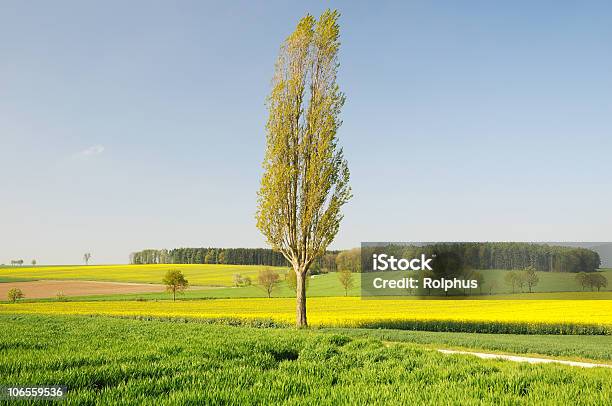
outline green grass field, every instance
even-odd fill
[[[445,332],[414,331],[379,329],[332,328],[320,330],[325,332],[348,335],[357,338],[374,338],[389,342],[405,342],[422,344],[432,348],[444,348],[470,350],[480,350],[491,352],[531,355],[540,357],[544,356],[582,361],[590,361],[594,360],[606,363],[612,363],[612,336],[598,335],[585,336],[567,335],[536,335]]]
[[[413,343],[385,343],[380,338],[354,337],[346,334],[292,329],[260,329],[189,323],[127,320],[98,317],[32,316],[15,316],[3,314],[0,319],[0,386],[58,384],[68,387],[66,404],[286,404],[290,405],[365,404],[383,405],[394,404],[610,404],[612,400],[612,372],[603,368],[585,369],[556,365],[531,365],[495,360],[483,360],[463,355],[446,356]]]

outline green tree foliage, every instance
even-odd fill
[[[338,66],[339,35],[338,12],[327,10],[317,20],[310,14],[301,19],[293,33],[285,40],[276,63],[271,93],[268,99],[267,145],[263,166],[264,172],[258,194],[257,226],[273,249],[282,253],[289,262],[297,276],[296,301],[296,322],[298,326],[307,326],[305,284],[306,274],[313,262],[324,254],[327,247],[336,236],[342,219],[341,208],[351,197],[348,165],[338,144],[337,131],[341,123],[339,116],[345,99],[336,82]]]
[[[340,252],[336,257],[336,266],[339,271],[345,270],[349,270],[352,272],[357,273],[361,272],[361,252],[360,248],[356,248],[349,250]]]
[[[588,275],[586,272],[581,272],[577,274],[576,274],[574,278],[575,278],[576,282],[580,285],[583,291],[588,285],[589,287],[588,278],[589,273]]]
[[[608,280],[603,274],[599,273],[590,273],[580,272],[575,277],[576,282],[581,286],[583,291],[587,287],[591,287],[591,290],[597,289],[599,291],[608,285]]]
[[[587,285],[591,287],[591,290],[597,289],[599,292],[601,288],[606,287],[607,287],[608,283],[607,279],[603,274],[597,273],[592,273],[587,275],[586,280]]]
[[[269,249],[257,248],[178,248],[170,250],[145,249],[141,251],[132,253],[129,259],[131,264],[204,264],[207,254],[211,262],[216,257],[216,263],[240,265],[289,266],[289,264],[282,254]]]
[[[522,293],[523,291],[524,293],[524,288],[527,284],[526,275],[523,271],[518,272],[518,271],[514,273],[516,273],[516,277],[517,285]]]
[[[176,293],[183,293],[188,286],[188,282],[181,271],[176,269],[169,269],[163,278],[162,283],[166,286],[166,290],[173,294],[173,300],[176,300]]]
[[[513,271],[510,271],[505,274],[504,278],[504,282],[509,286],[512,288],[512,293],[515,293],[515,288],[519,285],[520,281],[520,276],[517,272]]]
[[[347,268],[345,268],[338,271],[338,278],[341,284],[345,291],[345,296],[348,296],[348,292],[354,285],[353,274],[351,270]]]
[[[319,259],[320,263],[320,269],[325,273],[331,272],[335,272],[337,270],[336,259],[336,258],[338,254],[337,252],[329,252],[329,251]]]
[[[215,264],[216,262],[216,250],[212,249],[206,253],[204,260],[205,263],[210,264]]]
[[[251,278],[247,276],[243,276],[240,274],[234,274],[233,277],[233,282],[235,287],[241,287],[250,286],[252,283]]]
[[[271,298],[271,294],[278,284],[280,279],[280,275],[272,269],[267,268],[260,271],[258,275],[258,284],[266,293],[269,299]]]
[[[193,263],[201,263],[205,262],[206,255],[205,257],[202,252],[203,251],[198,250],[196,251],[195,252],[195,256],[192,256],[192,259]]]
[[[531,266],[529,267],[528,267],[523,271],[522,278],[527,285],[529,289],[529,292],[532,293],[532,289],[539,283],[539,278],[536,273],[535,267]]]
[[[25,296],[21,289],[17,288],[11,288],[8,292],[7,297],[8,295],[8,300],[14,303],[18,300],[24,298]]]

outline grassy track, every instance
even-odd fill
[[[171,323],[100,318],[25,316],[0,315],[0,386],[13,385],[60,384],[68,387],[67,404],[229,404],[290,404],[294,405],[361,404],[387,405],[392,404],[610,404],[612,400],[612,372],[602,369],[585,369],[554,365],[525,365],[504,361],[482,360],[467,356],[447,356],[410,344],[386,345],[378,339],[356,339],[341,334],[279,329],[259,329],[188,323]]]
[[[319,330],[333,334],[342,334],[357,338],[374,338],[390,342],[405,342],[421,344],[434,348],[443,348],[491,351],[495,352],[541,356],[545,356],[582,361],[602,361],[609,364],[612,360],[612,336],[556,335],[487,334],[446,332],[410,331],[398,330],[337,328]]]
[[[309,320],[312,326],[387,328],[438,331],[456,331],[489,333],[550,334],[612,334],[612,300],[468,300],[456,301],[434,300],[365,300],[350,298],[309,298]],[[293,324],[295,301],[290,298],[268,299],[224,299],[170,302],[166,301],[143,302],[139,301],[105,302],[47,302],[0,304],[0,312],[7,312],[27,314],[93,314],[132,317],[183,318],[201,319],[264,320],[270,319],[278,323]]]

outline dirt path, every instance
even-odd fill
[[[55,297],[60,293],[65,296],[76,296],[99,295],[137,293],[160,292],[164,291],[164,285],[134,283],[112,282],[88,281],[66,280],[39,280],[37,281],[0,283],[0,300],[6,300],[8,291],[13,288],[20,288],[24,294],[26,299],[49,298]]]
[[[454,350],[438,349],[437,351],[444,354],[459,354],[470,355],[485,359],[500,359],[518,362],[525,362],[534,364],[541,363],[556,363],[560,364],[586,368],[601,367],[608,368],[612,368],[612,364],[607,364],[583,362],[542,358],[529,357],[521,356],[500,354],[476,352]]]

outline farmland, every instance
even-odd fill
[[[365,300],[349,297],[332,298],[318,297],[309,299],[309,319],[312,326],[388,328],[442,331],[466,331],[500,333],[612,334],[612,301],[606,300],[467,300],[457,301],[435,300]],[[180,318],[210,320],[233,320],[245,322],[261,320],[269,320],[278,324],[293,324],[295,299],[287,298],[243,298],[183,301],[127,301],[51,302],[0,304],[0,312],[27,314],[70,315],[104,315],[130,317]]]
[[[76,266],[14,267],[0,268],[0,282],[11,282],[41,280],[65,280],[98,281],[159,284],[168,269],[180,269],[194,288],[183,296],[191,299],[206,298],[249,298],[267,296],[263,290],[256,286],[257,274],[265,266],[203,264],[195,265],[184,265],[160,264],[158,265],[122,265]],[[574,280],[575,274],[565,273],[537,272],[540,282],[534,287],[533,292],[561,292],[581,289]],[[312,297],[324,296],[344,296],[345,292],[335,273],[316,275],[309,279],[308,295]],[[508,271],[502,270],[487,270],[482,272],[486,278],[483,293],[489,294],[488,283],[497,281],[496,287],[490,293],[497,295],[509,295],[513,290],[503,283],[503,275]],[[117,294],[121,292],[108,291],[103,296],[82,298],[88,300],[161,299],[168,298],[164,293]],[[273,292],[273,297],[294,297],[294,293],[283,279],[288,269],[276,266],[275,270],[281,274],[281,281]],[[238,274],[249,277],[255,285],[236,288],[233,287],[233,274]],[[360,296],[361,280],[359,274],[355,274],[353,287],[348,290],[348,296]],[[612,292],[612,270],[607,269],[602,272],[611,283],[603,292]],[[539,298],[526,293],[515,298]],[[56,292],[52,290],[47,297],[54,297]],[[27,298],[34,298],[24,290]],[[569,296],[561,296],[558,298],[569,298]],[[80,296],[88,295],[84,291]],[[0,296],[0,302],[6,298]],[[213,287],[216,289],[204,289]]]
[[[0,303],[0,385],[52,383],[68,387],[67,404],[175,404],[180,403],[231,404],[466,404],[489,403],[502,404],[563,403],[604,404],[612,401],[612,373],[607,368],[583,369],[557,365],[521,365],[506,361],[483,360],[464,355],[444,355],[435,351],[440,348],[476,349],[504,353],[516,353],[612,363],[612,299],[612,292],[568,292],[508,294],[507,288],[501,288],[493,298],[485,295],[468,300],[420,300],[416,297],[390,298],[375,300],[360,299],[359,275],[346,298],[335,273],[309,277],[308,304],[310,330],[294,330],[295,295],[282,276],[270,299],[259,286],[233,287],[233,273],[248,276],[255,282],[262,267],[222,265],[136,265],[128,266],[76,266],[0,268],[2,285],[23,286],[27,298],[17,303]],[[84,284],[105,285],[135,283],[157,290],[163,274],[170,268],[181,269],[194,287],[174,302],[167,293],[154,291],[134,293],[123,292],[58,299],[36,299],[25,287],[33,285]],[[540,289],[560,287],[574,275],[543,274]]]
[[[543,403],[570,404],[610,404],[612,400],[612,373],[603,369],[584,369],[553,365],[519,365],[508,361],[482,360],[462,355],[446,356],[412,343],[384,343],[380,339],[314,331],[236,327],[190,323],[171,323],[103,318],[0,315],[0,386],[23,382],[34,384],[56,383],[68,387],[66,404],[107,404],[116,403],[149,404],[173,403],[228,404],[439,404],[526,404]]]
[[[70,296],[83,295],[103,295],[107,293],[122,294],[154,292],[164,292],[164,285],[117,282],[85,281],[73,280],[41,280],[39,281],[32,281],[10,282],[0,283],[0,297],[6,298],[9,291],[14,288],[18,288],[27,293],[27,298],[41,298],[58,297],[62,298]]]
[[[160,283],[167,269],[180,269],[192,285],[211,286],[232,286],[232,279],[234,274],[240,274],[255,279],[259,270],[266,267],[249,265],[233,265],[211,264],[200,265],[182,264],[156,264],[154,265],[119,265],[61,266],[27,267],[8,267],[0,268],[0,278],[9,278],[34,279],[38,280],[51,279],[56,280],[67,279],[98,281],[146,283]],[[286,272],[286,268],[274,268],[281,272]]]

